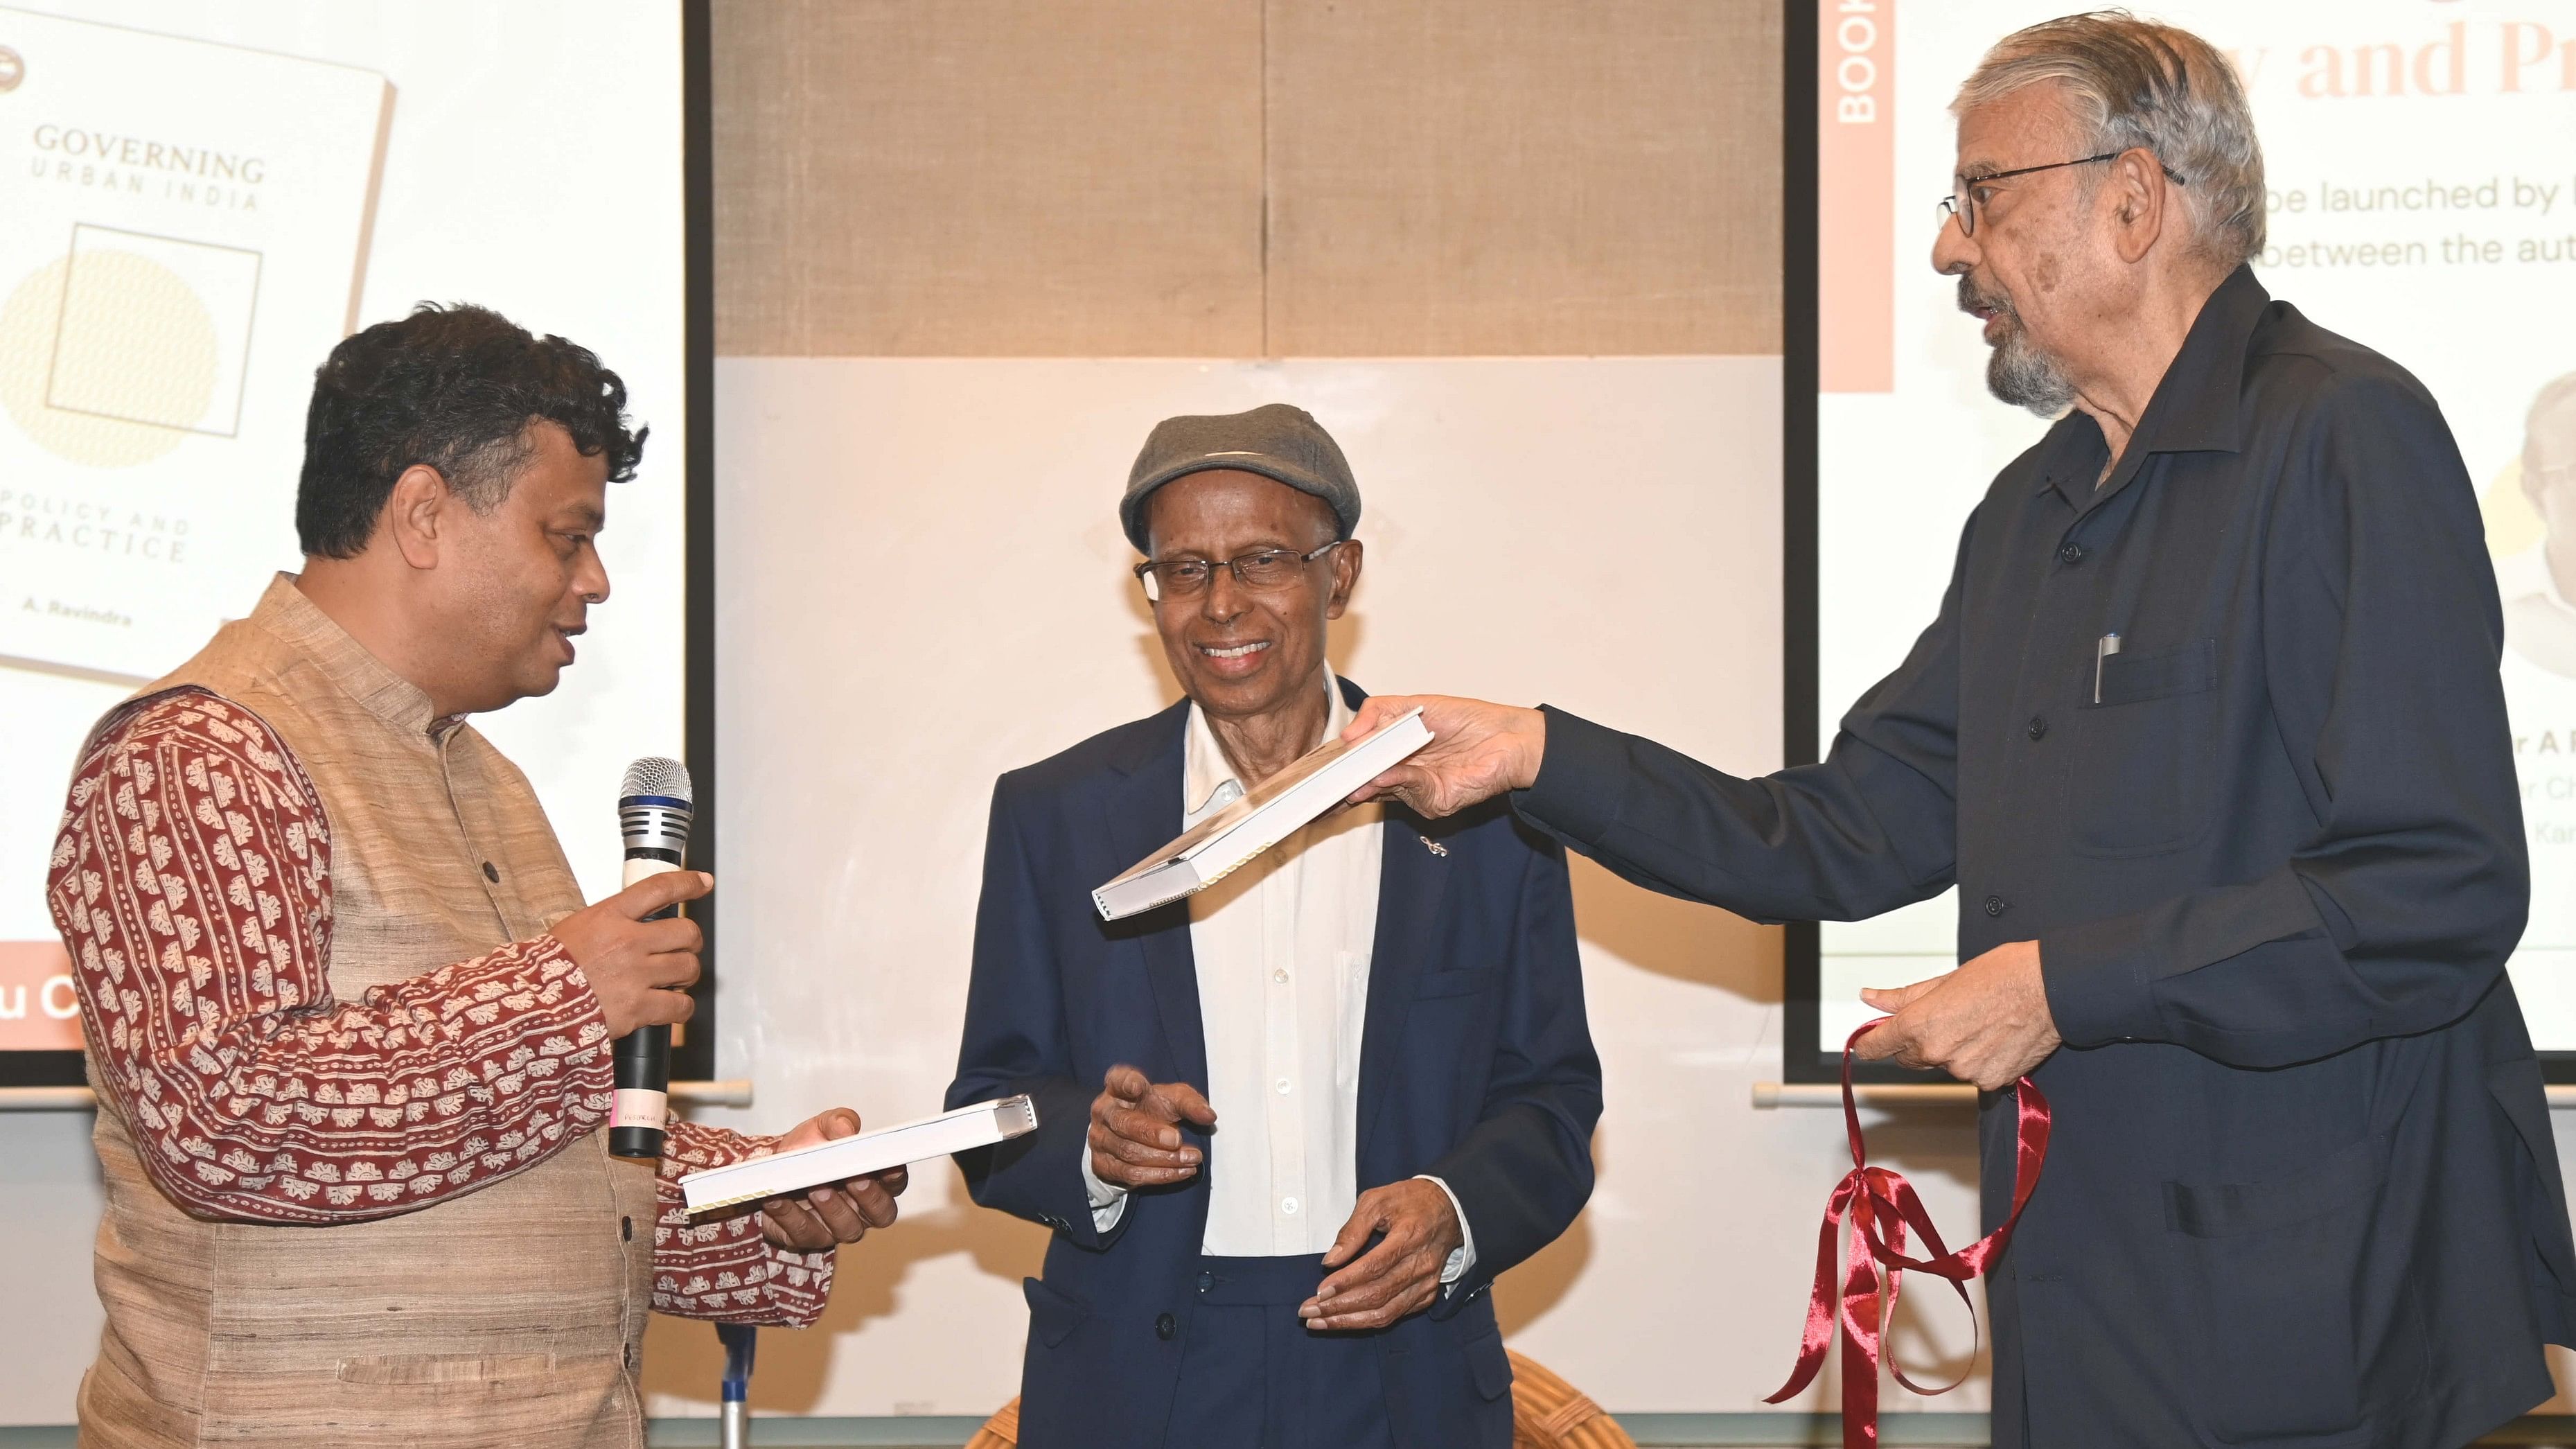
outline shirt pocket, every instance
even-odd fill
[[[2217,641],[2206,639],[2164,651],[2114,654],[2099,660],[2099,698],[2078,705],[2066,787],[2067,818],[2073,850],[2082,855],[2116,857],[2153,855],[2177,850],[2203,834],[2211,818],[2217,769],[2214,757],[2218,698]]]

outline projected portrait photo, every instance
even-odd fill
[[[2576,564],[2576,371],[2549,382],[2537,395],[2528,416],[2520,465],[2520,489],[2541,526],[2541,538],[2533,546],[2497,561],[2497,576],[2505,614],[2508,646],[2531,663],[2558,675],[2576,678]]]

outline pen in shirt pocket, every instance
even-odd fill
[[[2096,665],[2092,701],[2096,706],[2102,702],[2102,682],[2105,662],[2108,657],[2121,652],[2121,635],[2116,632],[2109,632],[2099,638],[2096,648]]]

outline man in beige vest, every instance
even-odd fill
[[[79,1398],[84,1446],[641,1446],[637,1361],[646,1311],[764,1324],[811,1324],[829,1295],[836,1245],[893,1222],[900,1170],[711,1223],[683,1215],[673,1180],[684,1170],[855,1131],[856,1114],[837,1109],[770,1140],[673,1121],[661,1171],[607,1154],[612,1041],[641,1025],[686,1021],[701,939],[693,923],[644,917],[709,889],[708,876],[665,873],[587,908],[527,780],[463,719],[553,689],[608,581],[595,547],[609,481],[632,477],[644,436],[626,425],[623,385],[586,350],[476,308],[426,309],[345,340],[318,373],[296,515],[306,561],[186,664],[104,719],[77,766],[48,892],[80,989],[106,1194],[95,1268],[107,1325]]]

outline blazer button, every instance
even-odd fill
[[[1983,908],[1988,917],[1999,917],[2007,908],[2008,903],[1998,895],[1990,895],[1983,901]]]
[[[497,884],[501,878],[497,869],[490,861],[484,861],[481,867],[487,881]]]
[[[2086,555],[2086,551],[2079,545],[2070,542],[2063,545],[2056,555],[2062,566],[2073,567],[2080,563]]]
[[[2027,737],[2034,742],[2040,741],[2046,736],[2049,726],[2044,717],[2034,715],[2027,725]]]
[[[1173,1315],[1166,1313],[1157,1316],[1154,1327],[1158,1340],[1167,1341],[1173,1338],[1177,1330],[1177,1324]]]
[[[1202,1272],[1198,1279],[1198,1290],[1202,1295],[1212,1290],[1215,1281],[1212,1272]]]
[[[631,1242],[633,1237],[633,1225],[631,1216],[620,1216],[621,1241]]]

